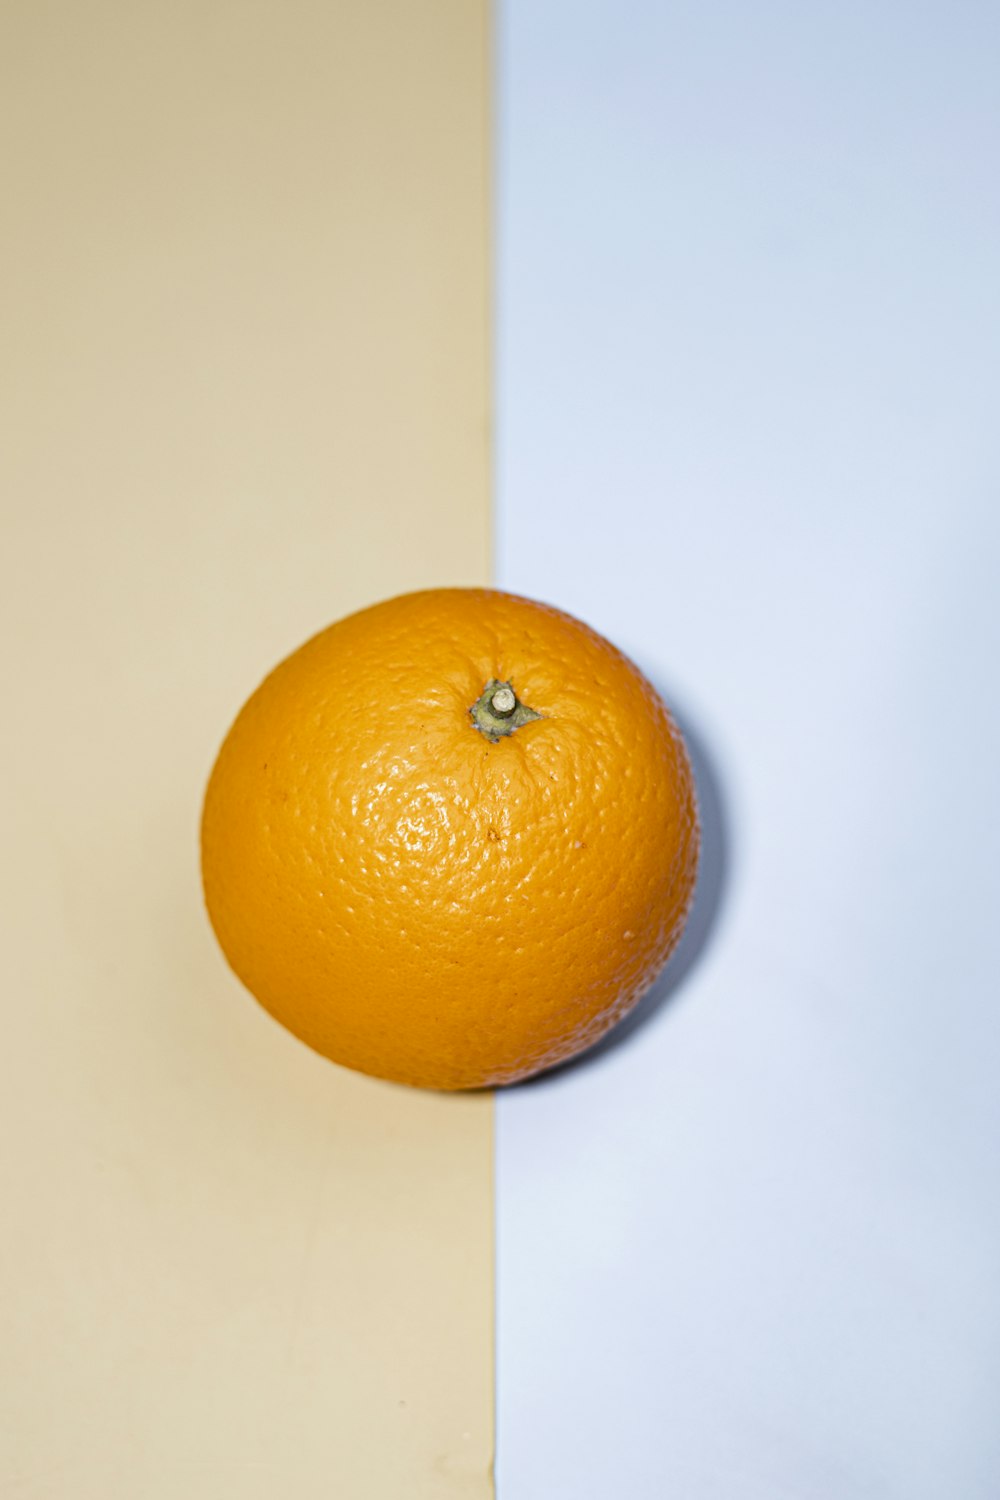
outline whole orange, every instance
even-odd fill
[[[241,710],[222,747],[207,787],[201,831],[204,892],[214,930],[233,970],[267,1010],[307,1044],[342,1065],[404,1083],[450,1090],[509,1083],[568,1058],[597,1041],[648,989],[679,939],[694,890],[699,842],[695,787],[682,738],[657,693],[635,665],[591,628],[555,608],[491,589],[438,589],[400,596],[353,614],[313,637],[273,670]]]

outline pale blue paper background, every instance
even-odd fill
[[[998,881],[1000,742],[1000,8],[984,4],[581,4],[505,0],[499,34],[498,582],[576,611],[636,657],[696,737],[708,828],[708,866],[692,940],[640,1026],[594,1060],[499,1099],[499,1493],[502,1500],[990,1500],[1000,1495],[1000,980]]]

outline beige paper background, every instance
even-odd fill
[[[272,1024],[226,971],[200,907],[195,844],[201,787],[230,718],[266,668],[315,629],[351,608],[408,587],[488,579],[487,7],[479,0],[195,5],[8,1],[0,14],[4,269],[0,279],[4,657],[2,964],[5,1072],[0,1139],[3,1205],[0,1491],[17,1497],[410,1500],[492,1493],[491,1100],[434,1096],[355,1077],[318,1059]]]

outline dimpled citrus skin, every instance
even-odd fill
[[[312,638],[271,673],[243,707],[222,747],[207,788],[202,824],[202,867],[206,903],[217,937],[234,971],[269,1012],[311,1047],[342,1065],[403,1083],[449,1090],[508,1083],[554,1065],[594,1043],[650,986],[677,942],[694,893],[699,837],[694,785],[683,742],[661,699],[633,663],[587,626],[552,607],[490,589],[441,589],[399,596],[345,618]],[[519,699],[543,716],[492,744],[474,724],[469,710],[491,680],[511,681]]]

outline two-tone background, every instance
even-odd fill
[[[997,588],[1000,547],[1000,19],[989,5],[622,5],[441,0],[188,4],[8,0],[0,9],[2,606],[4,623],[3,1126],[0,1136],[0,1493],[22,1500],[272,1500],[542,1500],[994,1500],[1000,1492],[1000,1289]],[[692,926],[667,977],[615,1040],[578,1065],[496,1097],[438,1098],[350,1075],[311,1055],[247,1000],[219,957],[200,907],[195,836],[203,781],[234,711],[271,664],[329,619],[407,587],[488,581],[568,607],[633,654],[679,713],[696,760],[705,829],[705,862]]]

